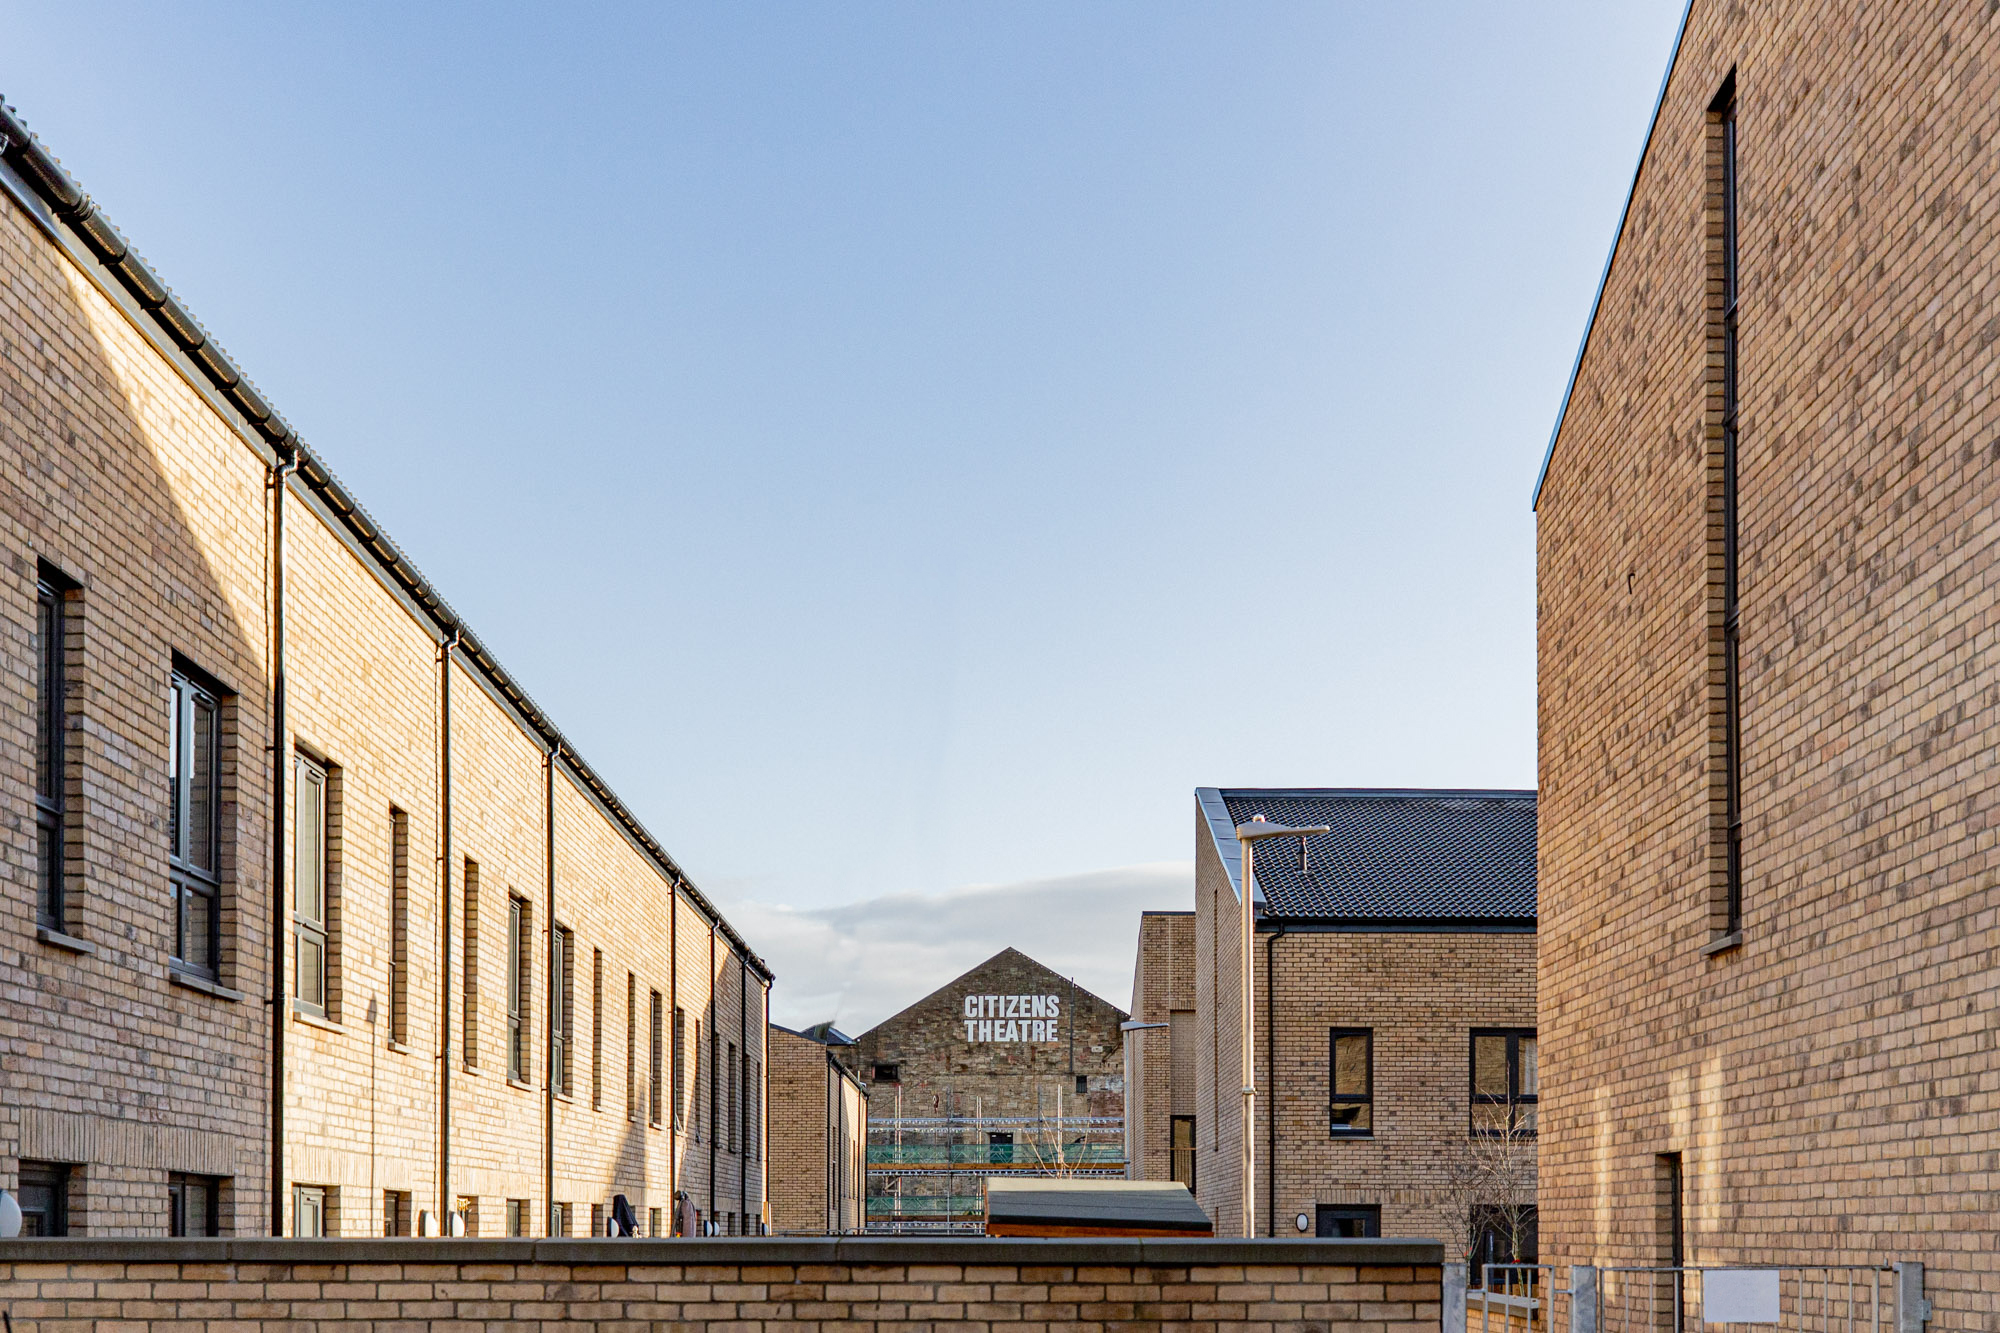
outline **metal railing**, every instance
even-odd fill
[[[1605,1267],[1598,1269],[1597,1333],[1699,1333],[1711,1322],[1708,1293],[1718,1274],[1774,1273],[1778,1321],[1770,1327],[1802,1333],[1891,1333],[1894,1327],[1895,1270],[1889,1266],[1830,1265],[1797,1267],[1785,1266],[1731,1269],[1715,1266],[1653,1267]]]
[[[1468,1325],[1476,1308],[1480,1333],[1552,1333],[1558,1327],[1552,1320],[1554,1296],[1557,1292],[1554,1266],[1524,1263],[1481,1265],[1482,1286],[1466,1293]]]

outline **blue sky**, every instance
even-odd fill
[[[1532,484],[1667,60],[1681,2],[870,5],[52,5],[5,2],[0,91],[780,971],[779,1020],[865,1024],[1005,944],[1057,955],[1090,986],[1123,1003],[1137,907],[1188,904],[1196,785],[1533,785],[1535,768]],[[881,946],[883,924],[931,912],[929,952]],[[1052,904],[1083,893],[1119,909],[1066,919]]]

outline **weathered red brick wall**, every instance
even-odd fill
[[[1695,1],[1539,502],[1541,1029],[1543,1036],[1542,1234],[1545,1258],[1658,1263],[1670,1247],[1661,1154],[1682,1154],[1690,1263],[1926,1261],[1940,1328],[1992,1327],[2000,1078],[1992,1012],[1992,929],[2000,914],[1997,626],[2000,622],[2000,405],[1995,402],[1995,280],[2000,261],[2000,12],[1993,6]],[[1740,483],[1744,857],[1742,944],[1707,953],[1713,939],[1719,291],[1711,102],[1733,69],[1739,113],[1741,242]]]

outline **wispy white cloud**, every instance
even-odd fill
[[[741,900],[727,908],[732,921],[779,977],[772,996],[773,1021],[793,1027],[830,1019],[855,1035],[1010,945],[1122,1008],[1128,1009],[1140,911],[1185,909],[1193,904],[1193,864],[1169,861],[1009,884],[973,886],[937,895],[889,895],[828,908],[802,910]]]

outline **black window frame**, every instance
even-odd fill
[[[531,1208],[529,1199],[509,1198],[505,1202],[505,1235],[510,1238],[528,1238]]]
[[[224,691],[182,664],[172,670],[170,690],[169,857],[170,900],[173,918],[170,966],[175,970],[216,983],[221,979],[222,943],[222,792]],[[212,865],[204,866],[195,858],[190,836],[197,821],[194,806],[199,783],[207,803],[205,836]],[[207,729],[207,772],[195,773],[198,727]],[[206,960],[191,955],[190,937],[198,933]],[[197,924],[198,908],[205,909],[205,926]]]
[[[1337,1225],[1343,1222],[1357,1222],[1361,1224],[1359,1235],[1346,1238],[1379,1238],[1381,1234],[1381,1206],[1377,1204],[1317,1204],[1315,1208],[1314,1233],[1317,1238],[1341,1238],[1341,1232],[1328,1229],[1330,1224]]]
[[[649,1050],[648,1085],[648,1123],[653,1128],[660,1128],[664,1120],[664,1027],[665,1017],[663,996],[658,990],[649,990],[648,1029]]]
[[[1529,1027],[1471,1029],[1468,1048],[1469,1135],[1494,1138],[1507,1131],[1527,1136],[1538,1135],[1538,1040],[1536,1048],[1536,1092],[1520,1092],[1521,1078],[1520,1040],[1537,1040],[1537,1029]],[[1503,1094],[1480,1093],[1478,1054],[1480,1039],[1506,1038],[1507,1092]],[[1480,1125],[1481,1107],[1503,1106],[1507,1108],[1505,1129]]]
[[[508,1055],[507,1076],[512,1082],[529,1083],[532,1070],[531,1054],[529,1050],[532,952],[530,938],[532,927],[531,909],[525,898],[509,894],[507,1028]]]
[[[191,1173],[170,1172],[168,1176],[169,1216],[169,1237],[220,1237],[220,1195],[224,1178]],[[197,1219],[189,1210],[190,1192],[199,1190],[195,1203],[200,1211]],[[190,1229],[190,1221],[198,1223],[199,1229]]]
[[[1723,937],[1741,932],[1743,904],[1742,691],[1741,684],[1739,489],[1740,420],[1739,371],[1740,239],[1738,189],[1737,97],[1733,70],[1710,108],[1720,122],[1721,138],[1723,285],[1721,383],[1722,405],[1722,535],[1724,792],[1725,881]]]
[[[675,1132],[685,1132],[687,1117],[688,1062],[686,1054],[687,1027],[686,1010],[676,1005],[673,1010],[672,1051],[674,1069],[673,1080],[673,1124]]]
[[[21,1237],[66,1237],[69,1233],[69,1196],[75,1170],[71,1164],[51,1161],[23,1160],[18,1163],[16,1195],[23,1213]],[[37,1192],[48,1190],[47,1208],[39,1206]]]
[[[388,1238],[399,1238],[410,1237],[413,1233],[413,1191],[385,1189],[383,1193],[383,1237]]]
[[[73,631],[71,602],[77,586],[43,563],[37,577],[37,733],[34,801],[37,832],[37,925],[61,934],[69,933],[67,893],[67,794],[70,764],[67,698],[67,662],[69,639]]]
[[[1331,1139],[1373,1138],[1373,1028],[1350,1027],[1330,1027],[1328,1042],[1328,1134]],[[1365,1042],[1365,1086],[1361,1092],[1342,1092],[1337,1088],[1338,1048],[1340,1040],[1361,1037]],[[1352,1108],[1350,1114],[1367,1122],[1361,1126],[1342,1122],[1338,1117],[1343,1108]]]
[[[409,815],[402,809],[391,804],[389,811],[391,838],[390,965],[389,1041],[394,1045],[407,1045],[409,1040],[410,941],[409,884]]]

